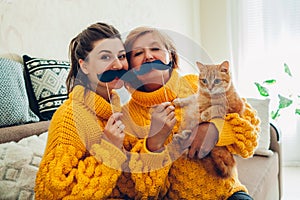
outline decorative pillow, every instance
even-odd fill
[[[42,120],[50,120],[53,114],[56,110],[67,98],[66,80],[70,66],[69,62],[65,61],[49,59],[34,58],[24,55],[23,58],[25,69],[26,76],[25,80],[31,108],[40,118]]]
[[[270,143],[270,134],[269,111],[269,107],[270,99],[261,99],[251,98],[247,98],[247,102],[257,111],[257,114],[260,119],[261,123],[260,126],[261,130],[259,134],[259,138],[257,150],[256,148],[255,153],[257,155],[269,156],[273,154],[273,153],[270,149],[269,151]]]
[[[5,58],[0,58],[0,127],[4,127],[9,126],[22,124],[30,122],[36,122],[40,119],[31,111],[25,86],[23,65],[21,63]]]
[[[18,142],[12,142],[0,144],[0,199],[34,199],[34,189],[36,176],[46,145],[47,136],[49,135],[45,132],[38,136],[34,135],[23,139]]]

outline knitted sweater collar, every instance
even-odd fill
[[[173,70],[170,78],[164,86],[152,92],[144,92],[136,90],[132,88],[129,89],[129,91],[132,95],[131,94],[132,101],[142,106],[149,107],[153,106],[153,105],[162,103],[168,101],[172,102],[171,101],[175,99],[177,95],[175,91],[177,91],[179,76],[178,72],[175,70]]]
[[[117,93],[113,90],[112,92],[111,99],[111,103],[106,101],[103,97],[90,90],[86,89],[82,86],[80,85],[76,85],[70,95],[70,99],[72,99],[85,105],[91,111],[95,113],[97,117],[108,120],[107,119],[113,114],[112,111],[112,106],[115,113],[116,112],[120,112],[121,108],[120,101],[120,99]]]

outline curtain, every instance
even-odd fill
[[[237,0],[229,0],[228,5],[229,15],[228,24],[230,32],[229,37],[231,48],[231,54],[236,73],[237,87],[243,97],[261,97],[254,82],[262,83],[266,80],[276,79],[276,83],[268,86],[271,100],[270,109],[276,110],[278,103],[278,94],[291,98],[295,102],[289,107],[281,110],[280,116],[277,121],[282,131],[282,136],[284,156],[284,162],[287,164],[294,164],[298,165],[300,162],[300,156],[295,153],[300,151],[300,117],[294,114],[294,108],[299,107],[298,94],[300,97],[300,1],[296,0],[247,0],[243,1]],[[293,76],[289,76],[285,70],[286,65]]]

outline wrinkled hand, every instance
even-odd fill
[[[122,113],[118,112],[113,114],[112,115],[108,120],[106,125],[104,129],[104,138],[113,144],[117,147],[121,149],[123,145],[123,142],[125,135],[123,131],[125,127],[125,126],[120,119],[120,118],[122,115]]]
[[[180,144],[182,151],[183,151],[188,148],[189,148],[188,156],[193,159],[196,155],[199,159],[203,158],[213,149],[219,138],[219,134],[217,129],[214,124],[210,123],[200,123],[202,124],[198,125],[194,128],[193,129],[191,133],[188,131],[184,131],[181,133],[175,134],[179,136],[175,140],[180,140]]]
[[[147,148],[151,151],[156,151],[161,149],[164,145],[166,139],[167,139],[173,128],[176,123],[175,113],[174,111],[175,109],[170,102],[165,102],[163,103],[152,107],[151,114],[152,112],[151,118],[151,122],[149,135],[147,139]]]

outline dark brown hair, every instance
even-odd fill
[[[71,66],[66,82],[67,90],[69,94],[76,85],[81,85],[85,87],[89,87],[89,82],[87,76],[81,71],[79,63],[79,59],[85,60],[88,59],[88,54],[92,51],[94,47],[94,43],[102,39],[111,38],[117,38],[121,39],[119,31],[111,25],[106,24],[100,22],[93,24],[88,27],[71,40],[69,47],[69,57]]]

